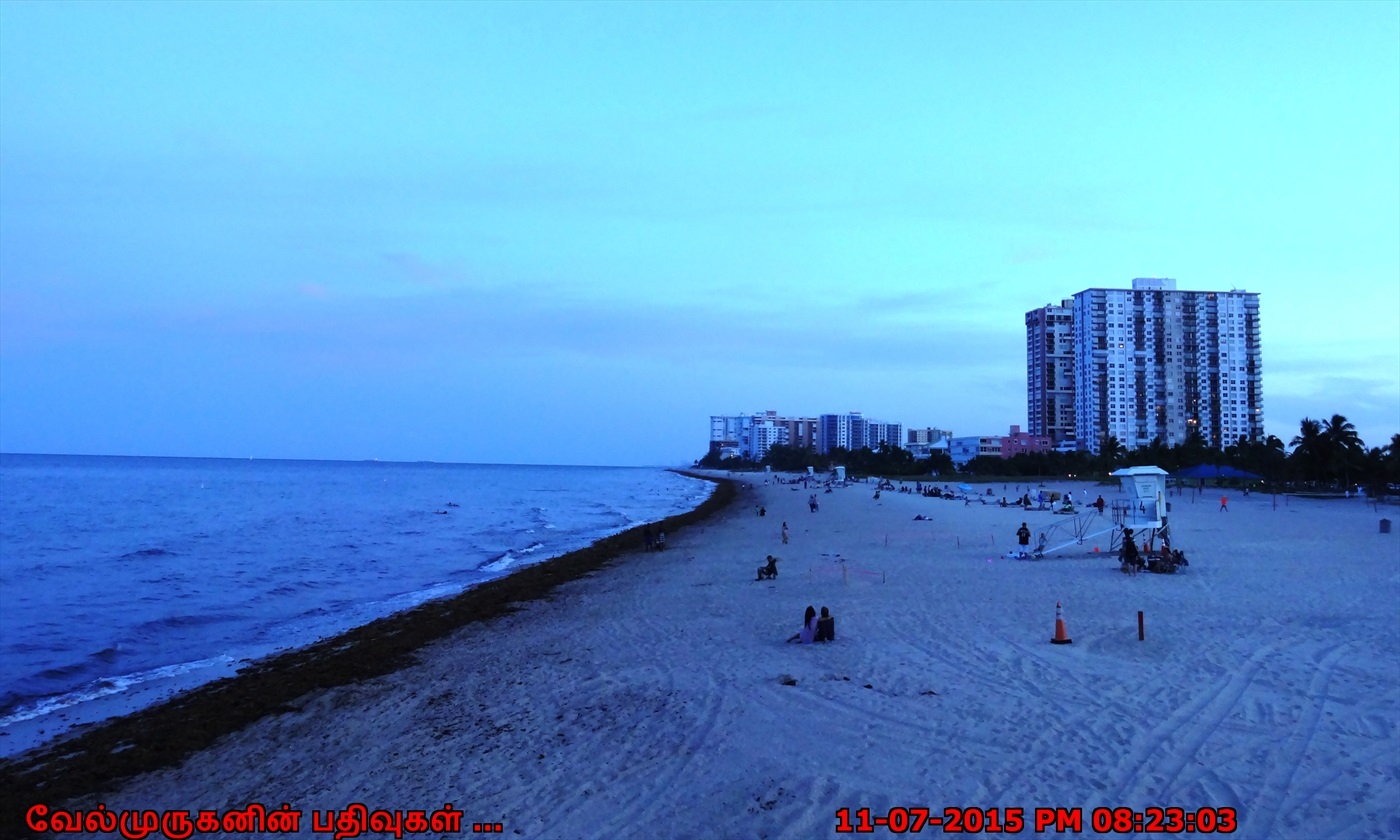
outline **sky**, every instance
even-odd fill
[[[1093,287],[1129,288],[1134,277],[1174,277],[1180,289],[1260,292],[1265,430],[1289,442],[1303,417],[1347,416],[1370,447],[1400,431],[1400,3],[411,3],[0,3],[0,452],[627,465],[686,465],[706,452],[710,415],[776,411],[789,417],[860,411],[874,420],[992,435],[1026,423],[1025,312]]]

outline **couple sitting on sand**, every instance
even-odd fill
[[[788,643],[795,642],[806,644],[816,641],[821,642],[834,641],[834,617],[830,615],[827,607],[823,606],[819,619],[814,608],[809,605],[805,612],[802,630],[788,639]]]
[[[777,577],[777,563],[778,559],[772,555],[767,555],[766,560],[766,565],[758,567],[757,572],[757,580],[774,579]]]

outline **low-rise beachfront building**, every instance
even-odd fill
[[[938,451],[947,452],[947,446],[946,441],[953,436],[953,432],[949,430],[942,430],[930,427],[921,429],[907,429],[906,434],[906,441],[904,447],[909,452],[917,459],[923,459]]]
[[[1036,452],[1048,452],[1055,450],[1056,442],[1049,435],[1038,435],[1022,431],[1019,425],[1011,425],[1009,434],[1002,437],[1001,458],[1011,458],[1018,454]]]
[[[963,436],[948,439],[948,453],[955,466],[960,469],[976,457],[983,456],[1002,457],[1002,436]]]

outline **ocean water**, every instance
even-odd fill
[[[185,686],[229,674],[241,661],[304,644],[506,573],[521,564],[548,559],[622,530],[691,509],[709,496],[711,484],[660,469],[16,455],[0,455],[0,735],[7,729],[80,718],[82,705],[170,682]]]

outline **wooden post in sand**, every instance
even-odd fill
[[[1138,620],[1138,627],[1139,641],[1143,641],[1145,639],[1144,626],[1144,612],[1139,610],[1137,614]]]

